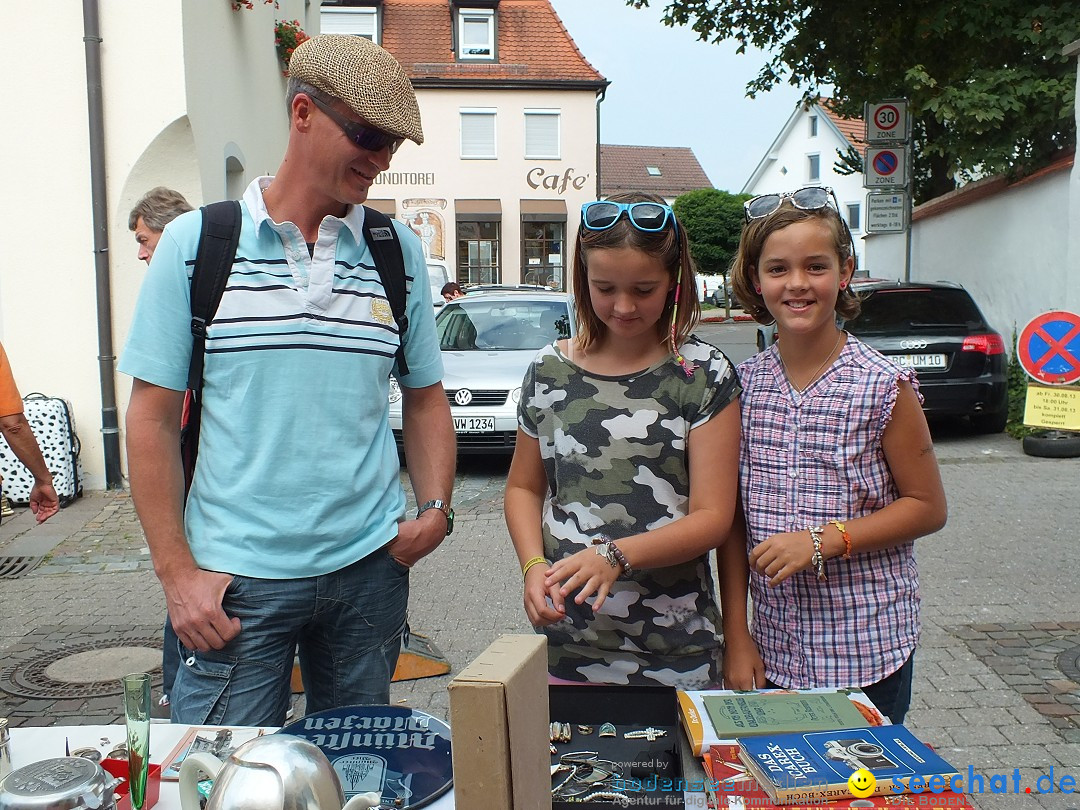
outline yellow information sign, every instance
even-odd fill
[[[1063,386],[1051,387],[1029,384],[1027,391],[1024,418],[1024,424],[1030,427],[1038,427],[1080,432],[1080,387]]]

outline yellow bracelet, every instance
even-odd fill
[[[522,568],[522,575],[523,583],[530,568],[536,565],[547,562],[546,558],[542,556],[536,556],[527,561]]]
[[[852,541],[844,523],[836,519],[828,520],[828,524],[834,525],[838,530],[844,543],[845,549],[843,553],[843,559],[850,559],[852,548]]]

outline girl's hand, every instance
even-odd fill
[[[808,531],[791,533],[780,533],[772,536],[752,549],[749,558],[751,568],[758,573],[769,577],[769,586],[774,587],[798,572],[811,567],[813,554],[813,541]]]
[[[568,597],[576,588],[578,592],[573,601],[579,605],[585,602],[587,598],[595,594],[597,598],[592,606],[594,612],[599,611],[610,591],[611,586],[621,574],[621,567],[612,567],[607,558],[596,553],[595,547],[589,547],[556,562],[548,571],[545,580],[545,587],[556,588],[563,598]]]
[[[723,684],[724,689],[747,690],[764,688],[765,680],[765,668],[756,645],[748,631],[737,634],[725,633],[725,647],[722,666]]]
[[[545,583],[546,570],[540,565],[534,565],[526,575],[524,585],[524,605],[528,618],[534,627],[544,627],[555,623],[565,618],[565,610],[563,597],[557,586],[547,587]]]

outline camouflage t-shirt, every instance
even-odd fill
[[[613,377],[589,373],[566,358],[554,344],[541,350],[525,375],[518,414],[522,431],[537,439],[550,488],[541,517],[546,558],[554,561],[578,552],[600,533],[616,540],[664,526],[686,515],[689,507],[688,439],[690,430],[706,422],[738,396],[740,389],[732,366],[719,349],[691,337],[683,347],[683,356],[698,367],[689,379],[671,357],[635,374]],[[566,600],[566,619],[542,629],[549,641],[549,674],[566,680],[615,684],[668,685],[694,690],[719,682],[719,616],[707,554],[678,565],[635,571],[630,578],[619,577],[599,614],[591,609],[592,598],[580,606]]]

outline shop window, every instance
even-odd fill
[[[496,159],[496,115],[494,110],[486,109],[461,109],[460,114],[460,156],[464,159]]]
[[[522,282],[526,284],[537,284],[561,290],[565,288],[564,266],[565,222],[540,222],[524,221],[522,225],[522,243],[523,249],[522,272]]]
[[[458,284],[501,284],[501,274],[499,265],[500,237],[500,223],[496,221],[467,221],[459,220],[457,224],[458,246]]]
[[[560,112],[556,110],[525,110],[525,157],[529,159],[560,159]]]

